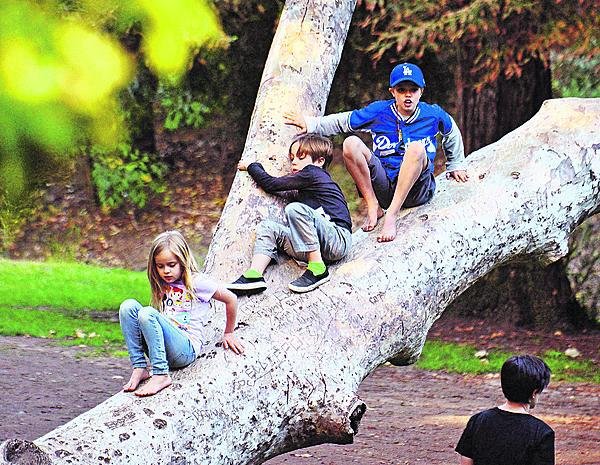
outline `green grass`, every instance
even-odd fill
[[[11,336],[25,336],[56,339],[65,345],[83,345],[96,348],[105,355],[107,351],[114,355],[122,355],[124,343],[119,324],[114,322],[96,321],[86,317],[78,317],[68,316],[54,310],[13,309],[5,307],[0,307],[0,334]]]
[[[507,352],[495,351],[490,351],[487,357],[480,359],[475,356],[477,349],[473,346],[435,341],[427,341],[421,356],[415,365],[425,370],[472,374],[499,373],[502,365],[507,358],[515,354]],[[571,382],[587,382],[600,384],[600,371],[592,362],[585,360],[573,360],[557,350],[549,350],[540,355],[552,370],[552,380],[556,381],[561,380]]]
[[[118,323],[95,321],[88,318],[76,318],[64,315],[55,311],[32,310],[26,309],[12,309],[0,307],[1,316],[0,323],[0,334],[16,336],[29,336],[43,338],[55,338],[64,339],[71,344],[81,344],[84,340],[86,345],[97,346],[105,344],[123,344],[123,338]]]
[[[134,298],[143,303],[149,302],[150,294],[148,281],[145,273],[118,269],[106,268],[70,262],[31,262],[0,259],[0,305],[12,308],[24,307],[31,308],[39,307],[72,310],[116,311],[122,301],[128,298]]]
[[[108,354],[118,356],[126,355],[124,343],[119,324],[108,319],[116,320],[119,304],[127,298],[134,298],[144,303],[149,302],[150,293],[146,272],[137,272],[120,269],[114,269],[69,262],[31,262],[0,259],[0,334],[54,339],[65,345],[84,345],[94,349],[85,351],[85,355]],[[94,320],[93,315],[102,317]]]
[[[474,355],[477,350],[472,346],[434,341],[427,341],[420,357],[416,364],[420,368],[433,371],[441,370],[449,372],[475,374],[494,373],[498,373],[503,363],[512,354],[501,352],[491,352],[485,362]]]

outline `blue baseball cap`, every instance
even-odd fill
[[[394,67],[390,75],[390,87],[394,87],[402,82],[407,81],[415,83],[418,87],[423,88],[425,87],[425,82],[423,74],[421,70],[417,65],[410,63],[401,63]]]

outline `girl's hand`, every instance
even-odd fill
[[[247,171],[249,163],[248,163],[244,161],[240,161],[237,166],[238,170],[243,171]]]
[[[307,129],[306,122],[304,116],[300,113],[296,111],[289,111],[284,113],[285,124],[295,126],[299,129],[299,133],[306,133]]]
[[[239,354],[243,354],[244,348],[239,339],[232,333],[225,333],[223,336],[221,341],[224,349],[231,349],[234,353]]]

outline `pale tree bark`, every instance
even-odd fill
[[[293,261],[270,268],[266,276],[270,288],[262,295],[241,299],[238,335],[246,342],[246,354],[238,357],[213,346],[194,365],[174,374],[174,385],[151,398],[139,399],[123,392],[32,443],[17,441],[4,443],[0,463],[97,464],[258,464],[279,453],[324,442],[351,443],[365,407],[356,394],[360,381],[386,360],[408,365],[418,358],[429,329],[450,301],[490,269],[513,258],[528,256],[549,262],[567,253],[567,238],[576,225],[600,209],[600,99],[567,99],[546,102],[533,119],[492,145],[475,152],[468,159],[471,180],[463,186],[442,178],[432,203],[405,212],[398,221],[399,236],[393,243],[377,244],[376,233],[356,232],[351,256],[332,269],[332,280],[311,293],[296,296],[287,290],[287,283],[302,271]],[[316,114],[321,108],[307,106],[317,93],[307,85],[291,85],[292,77],[279,86],[268,84],[281,79],[275,69],[315,79],[314,69],[305,63],[325,57],[323,53],[286,68],[284,58],[269,60],[244,156],[264,161],[268,171],[278,172],[284,169],[288,136],[277,115],[294,103]],[[225,280],[237,276],[249,262],[254,228],[259,219],[280,214],[280,205],[259,192],[244,172],[237,176],[209,252],[206,271]],[[300,10],[286,11],[280,29]],[[222,308],[215,308],[214,323],[222,321]],[[328,7],[329,2],[323,1],[319,17]],[[276,97],[265,97],[262,93],[276,92]],[[316,47],[318,33],[310,42]],[[285,88],[293,95],[291,103]],[[215,331],[215,342],[222,325]]]

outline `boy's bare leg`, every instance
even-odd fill
[[[367,205],[367,216],[361,228],[367,232],[372,231],[375,227],[379,218],[383,215],[383,211],[379,205],[372,186],[369,168],[367,163],[372,155],[370,151],[358,136],[350,136],[344,140],[343,147],[343,157],[346,168],[352,177],[358,189],[365,200]]]
[[[128,382],[123,386],[123,391],[128,392],[134,391],[138,386],[141,382],[149,378],[150,374],[146,368],[134,368],[130,378]]]
[[[272,259],[268,256],[263,254],[255,254],[252,258],[250,269],[256,270],[262,275],[270,263]]]
[[[412,143],[407,147],[399,173],[396,187],[392,201],[386,212],[383,227],[377,238],[378,242],[386,242],[393,241],[396,237],[397,233],[396,222],[398,213],[404,203],[409,192],[422,172],[427,169],[428,163],[428,159],[423,144],[419,143]]]
[[[323,262],[322,257],[320,250],[321,249],[318,249],[314,251],[307,252],[307,258],[309,262]]]
[[[167,375],[153,375],[151,379],[142,387],[135,391],[135,395],[141,397],[154,395],[163,389],[171,385],[172,381],[170,375],[166,374]]]

